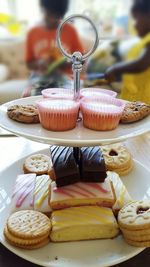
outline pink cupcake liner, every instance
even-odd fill
[[[37,106],[39,114],[40,122],[43,127],[44,128],[48,130],[55,131],[66,131],[75,128],[78,115],[79,107],[79,102],[74,101],[72,100],[68,100],[62,99],[60,100],[44,99],[37,102]]]
[[[43,90],[42,89],[42,94],[44,98],[57,99],[68,99],[73,100],[74,96],[74,91],[72,89],[56,88],[48,88]]]
[[[104,89],[100,88],[84,88],[80,90],[80,98],[87,97],[93,98],[94,97],[101,97],[103,95],[107,95],[115,98],[117,95],[117,93],[111,90]]]
[[[83,118],[83,125],[87,128],[94,130],[101,131],[113,130],[114,129],[118,126],[125,104],[120,100],[107,96],[103,96],[98,98],[92,98],[90,101],[89,98],[84,98],[81,100],[80,107],[82,112]]]

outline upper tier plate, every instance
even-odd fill
[[[8,118],[7,113],[7,108],[12,105],[21,104],[35,104],[37,100],[41,99],[41,96],[35,96],[33,97],[29,97],[15,100],[2,105],[0,108],[0,126],[9,131],[19,136],[22,136],[31,140],[47,144],[53,144],[71,146],[91,146],[100,145],[118,142],[125,140],[129,138],[137,136],[147,132],[150,130],[150,116],[138,122],[130,124],[120,124],[115,130],[109,131],[95,131],[87,129],[83,127],[82,122],[77,123],[76,128],[72,130],[63,132],[54,132],[46,130],[42,128],[41,124],[30,124],[32,125],[16,122]]]

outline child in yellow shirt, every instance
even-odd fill
[[[150,0],[134,0],[131,10],[135,23],[135,27],[138,34],[140,38],[139,42],[130,50],[127,56],[127,61],[122,63],[118,63],[107,69],[105,76],[108,81],[115,81],[119,75],[123,75],[123,84],[121,94],[121,98],[131,101],[141,101],[150,104]]]

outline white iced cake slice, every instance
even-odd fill
[[[34,210],[41,211],[39,212],[47,213],[51,212],[51,209],[49,204],[50,192],[51,179],[50,179],[49,175],[39,175],[41,176],[37,176],[36,179],[34,191]]]
[[[102,207],[94,206],[83,206],[81,207],[73,207],[61,210],[53,211],[51,216],[52,230],[50,234],[50,239],[54,242],[70,241],[87,240],[94,239],[113,238],[118,234],[119,230],[118,225],[111,209]]]
[[[28,174],[22,174],[18,175],[16,180],[12,196],[11,205],[11,211],[14,212],[19,210],[32,209],[33,211],[34,205],[34,196],[33,196],[35,184],[36,174],[32,173]]]
[[[123,207],[123,206],[132,201],[133,201],[133,200],[129,194],[127,190],[127,189],[123,183],[121,179],[117,173],[108,171],[107,173],[113,185],[114,190],[116,198],[116,200],[112,208],[115,214],[116,213]]]
[[[103,183],[91,183],[79,182],[74,184],[61,187],[57,187],[55,182],[54,180],[51,184],[51,197],[50,204],[51,208],[55,210],[58,209],[63,209],[68,207],[88,205],[95,205],[107,207],[112,207],[115,202],[115,198],[111,183],[109,178],[108,176]]]

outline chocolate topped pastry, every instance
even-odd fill
[[[86,182],[104,182],[105,179],[107,175],[106,172],[105,162],[101,151],[99,146],[96,147],[82,147],[80,151],[81,152],[80,167],[80,180]]]
[[[56,180],[57,187],[59,187],[75,183],[79,181],[80,179],[79,167],[74,156],[73,148],[71,147],[55,146],[51,146],[50,148],[53,166],[55,172]]]

